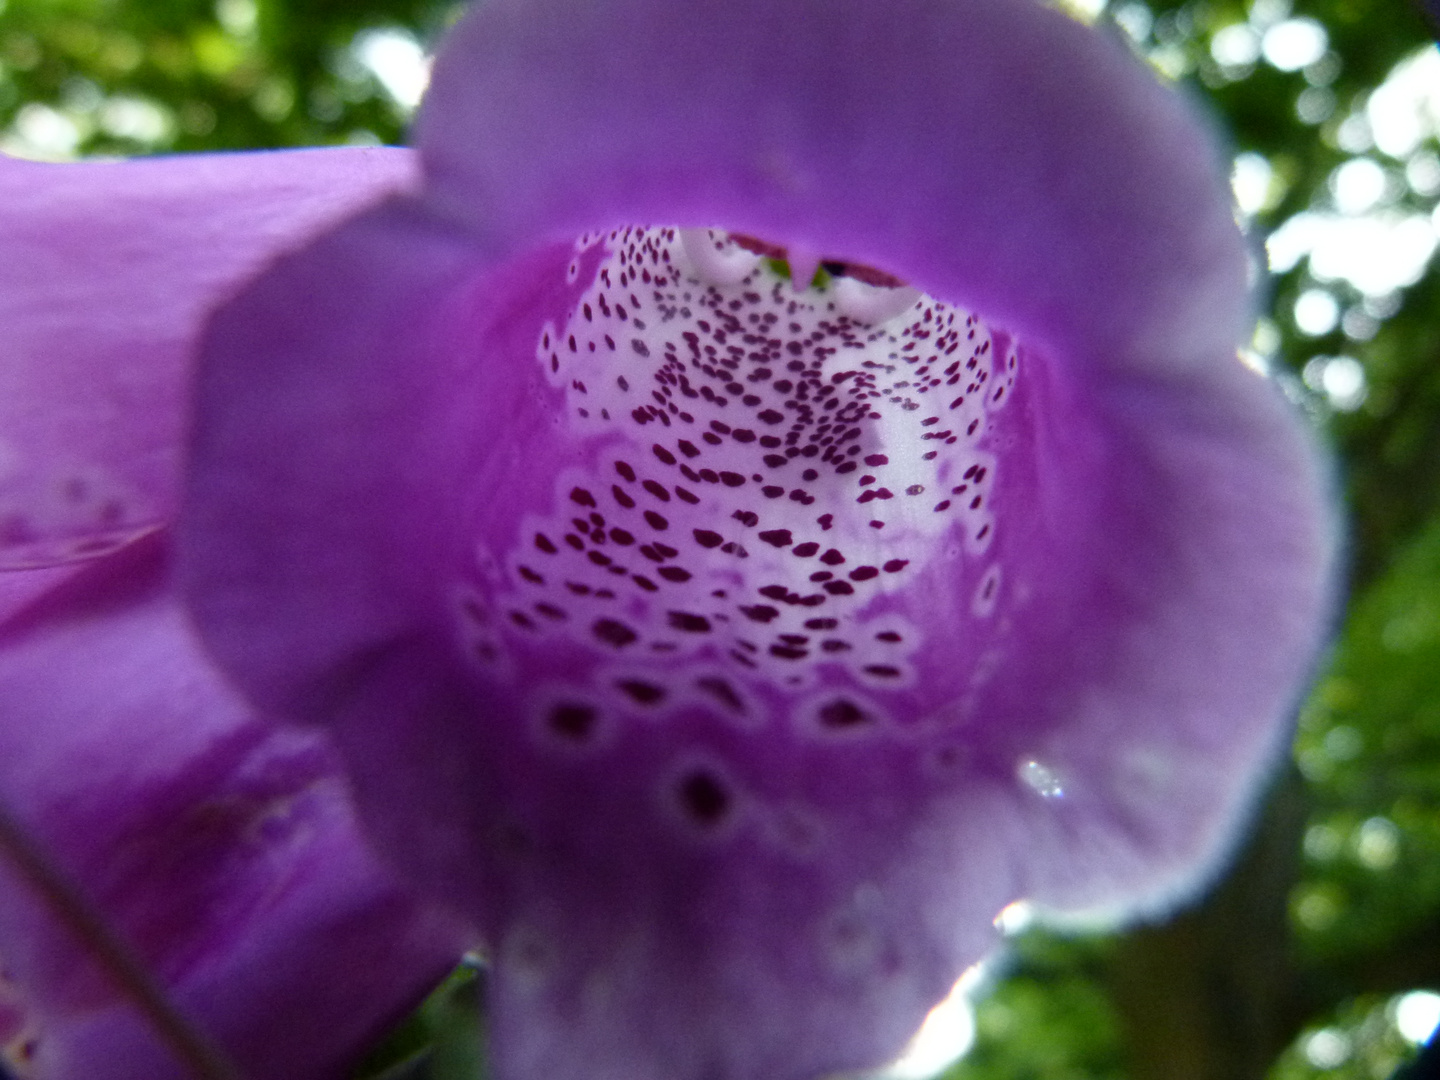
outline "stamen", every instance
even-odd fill
[[[911,309],[922,297],[921,291],[908,285],[890,288],[873,286],[851,276],[836,278],[833,286],[836,306],[841,313],[859,322],[874,325],[886,323]]]
[[[707,229],[679,229],[679,234],[684,252],[701,276],[707,283],[719,286],[727,286],[739,283],[759,266],[762,258],[732,243],[727,251],[716,246],[713,230]]]
[[[787,259],[791,274],[791,284],[793,292],[802,293],[809,289],[822,262],[821,255],[791,245],[787,252]]]

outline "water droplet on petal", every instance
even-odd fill
[[[1033,758],[1025,758],[1017,766],[1016,775],[1019,780],[1043,798],[1050,799],[1058,799],[1064,796],[1064,790],[1059,778],[1055,771]]]

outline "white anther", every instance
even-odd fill
[[[738,284],[759,266],[762,257],[731,243],[728,250],[717,248],[715,241],[716,233],[723,239],[725,234],[715,229],[678,229],[684,252],[700,277],[709,284],[724,286]]]
[[[893,288],[876,287],[851,277],[841,277],[834,284],[836,306],[840,313],[862,323],[873,324],[885,323],[908,311],[921,299],[922,295],[918,289],[908,286]]]
[[[786,257],[791,273],[791,284],[794,292],[803,293],[809,288],[822,261],[819,255],[801,248],[791,247],[787,249]]]

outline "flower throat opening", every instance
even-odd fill
[[[524,517],[515,550],[486,552],[485,597],[468,605],[474,654],[487,665],[534,639],[569,638],[634,675],[615,678],[635,704],[656,704],[668,694],[664,673],[680,661],[702,661],[730,675],[751,673],[779,686],[802,687],[827,670],[878,689],[906,687],[915,677],[909,659],[920,642],[903,594],[934,561],[942,558],[971,618],[988,618],[1002,590],[1001,569],[989,556],[997,529],[991,506],[998,461],[988,446],[992,418],[1012,397],[1018,370],[1013,342],[958,307],[930,299],[881,271],[714,231],[636,227],[580,238],[568,271],[576,300],[563,319],[543,327],[534,354],[551,386],[565,395],[560,437],[573,439],[586,466],[561,470],[546,511]]]

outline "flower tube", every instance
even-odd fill
[[[441,50],[418,128],[423,184],[276,264],[210,324],[181,542],[184,586],[206,642],[243,691],[268,712],[327,727],[344,755],[372,835],[413,881],[472,915],[494,954],[494,1048],[501,1077],[806,1078],[891,1058],[964,969],[994,947],[994,915],[1020,897],[1054,910],[1151,911],[1196,888],[1231,844],[1283,739],[1328,617],[1334,537],[1326,480],[1311,442],[1275,388],[1236,358],[1250,318],[1244,250],[1206,134],[1181,103],[1115,43],[1029,0],[846,2],[497,0],[467,14]]]

